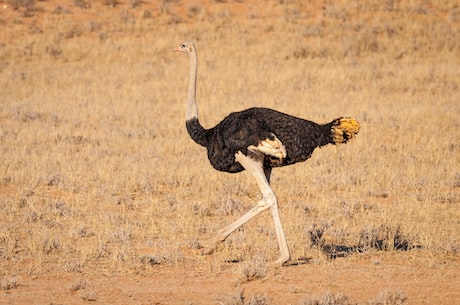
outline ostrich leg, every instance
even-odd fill
[[[289,260],[290,256],[288,247],[278,210],[277,199],[269,184],[271,170],[268,169],[264,170],[262,163],[254,160],[238,152],[236,155],[236,160],[249,172],[253,175],[261,190],[263,197],[257,204],[255,207],[250,210],[239,219],[218,231],[213,246],[205,251],[204,254],[209,254],[213,253],[217,245],[225,240],[231,233],[254,217],[267,209],[271,210],[275,226],[276,234],[278,240],[280,251],[280,258],[274,263],[280,265]]]

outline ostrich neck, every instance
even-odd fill
[[[191,63],[190,72],[190,81],[188,95],[186,111],[186,119],[187,121],[191,119],[199,117],[198,116],[198,109],[196,101],[196,91],[197,73],[197,69],[198,63],[196,50],[194,50],[194,51],[190,56],[190,65]]]

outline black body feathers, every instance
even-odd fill
[[[196,117],[186,121],[187,130],[193,140],[197,143],[207,148],[209,161],[215,169],[232,173],[239,172],[245,169],[235,160],[235,154],[239,151],[263,162],[264,168],[270,168],[288,165],[307,160],[311,155],[315,148],[328,144],[334,144],[333,129],[339,119],[333,121],[327,124],[322,125],[273,110],[265,108],[252,108],[239,112],[231,113],[212,129],[204,129]],[[249,146],[256,146],[262,141],[268,138],[272,140],[274,134],[286,148],[287,156],[282,159],[260,153],[256,153],[248,150]]]

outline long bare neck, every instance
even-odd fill
[[[186,124],[187,130],[192,139],[198,144],[206,147],[209,141],[207,131],[198,121],[198,109],[196,101],[196,93],[197,71],[197,55],[195,46],[193,45],[190,53],[189,54],[191,67],[190,68],[190,80],[188,96],[187,100],[186,113]]]
[[[196,91],[197,73],[198,61],[197,56],[196,49],[197,48],[193,47],[193,51],[189,54],[190,60],[190,79],[186,111],[186,119],[187,121],[194,118],[198,118],[198,109],[196,101]]]

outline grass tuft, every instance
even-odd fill
[[[407,304],[408,298],[405,294],[405,293],[399,290],[397,291],[387,291],[381,292],[377,298],[369,302],[370,305],[402,305]]]
[[[1,290],[8,291],[15,288],[19,286],[19,279],[17,276],[13,276],[3,275],[0,279],[0,288]]]
[[[219,301],[218,300],[217,304],[222,305],[268,305],[272,304],[272,300],[268,297],[264,295],[255,295],[249,298],[245,297],[244,289],[243,289],[238,292],[237,293],[228,295],[224,297]]]
[[[347,297],[341,294],[335,294],[328,292],[323,295],[321,299],[309,299],[305,300],[300,304],[305,305],[356,305],[356,303],[352,303]]]
[[[360,237],[358,244],[359,250],[364,251],[372,249],[389,251],[396,250],[401,250],[406,251],[417,247],[402,231],[400,226],[392,227],[383,224],[376,227],[365,227],[361,230]]]
[[[239,277],[241,282],[250,282],[255,280],[264,278],[265,277],[267,272],[266,269],[266,264],[263,260],[259,258],[258,258],[253,259],[253,260],[242,263],[242,264],[239,271],[240,276]]]

